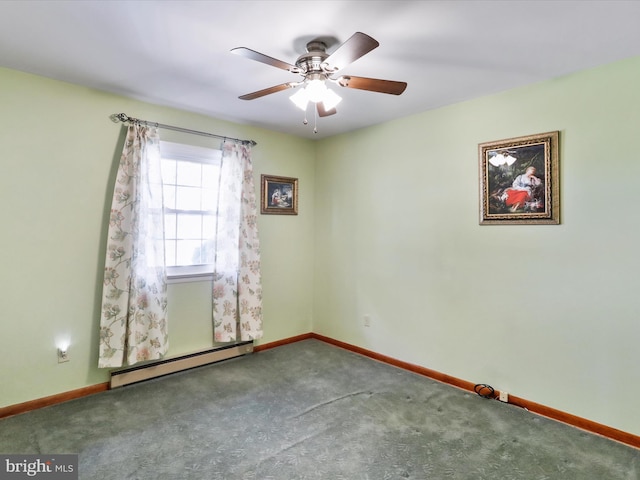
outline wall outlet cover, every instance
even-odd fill
[[[70,361],[69,360],[68,350],[66,350],[58,349],[57,351],[58,363],[62,363]]]

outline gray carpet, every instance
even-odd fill
[[[0,453],[78,453],[80,478],[105,480],[142,479],[250,479],[269,480],[317,479],[330,480],[426,479],[523,480],[640,480],[640,450],[535,415],[517,407],[486,399],[315,340],[306,340],[270,350],[0,420]]]

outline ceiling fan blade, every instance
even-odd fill
[[[402,82],[361,77],[351,76],[342,76],[336,79],[339,85],[345,87],[364,90],[390,94],[399,95],[403,93],[407,86],[407,82]]]
[[[258,91],[240,96],[239,98],[243,100],[252,100],[267,95],[291,88],[295,85],[291,83],[285,83],[271,87]]]
[[[336,71],[345,67],[374,49],[379,46],[379,42],[364,33],[356,32],[325,60],[324,64],[328,65],[330,69]]]
[[[231,52],[256,61],[282,69],[290,71],[296,73],[299,69],[295,66],[286,62],[276,59],[255,51],[244,47],[238,47],[231,50]]]
[[[320,117],[324,117],[332,115],[337,113],[337,109],[333,108],[329,110],[326,110],[323,103],[319,101],[316,105],[317,110],[318,114]]]

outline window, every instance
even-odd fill
[[[164,204],[165,240],[165,254],[168,278],[182,278],[208,276],[212,275],[215,251],[216,213],[221,160],[221,150],[166,142],[161,142],[162,169]]]

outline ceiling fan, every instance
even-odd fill
[[[379,46],[378,41],[363,33],[357,32],[336,49],[332,54],[327,54],[327,44],[320,39],[310,41],[306,46],[306,52],[299,57],[293,65],[244,47],[233,48],[231,52],[302,76],[303,80],[296,82],[288,82],[238,97],[243,100],[251,100],[288,89],[302,87],[298,92],[291,96],[291,100],[300,108],[306,111],[309,102],[315,103],[318,115],[322,117],[336,114],[335,106],[342,100],[334,91],[327,88],[326,83],[330,82],[343,87],[396,95],[402,94],[408,83],[395,81],[369,78],[347,75],[333,76],[337,72]]]

